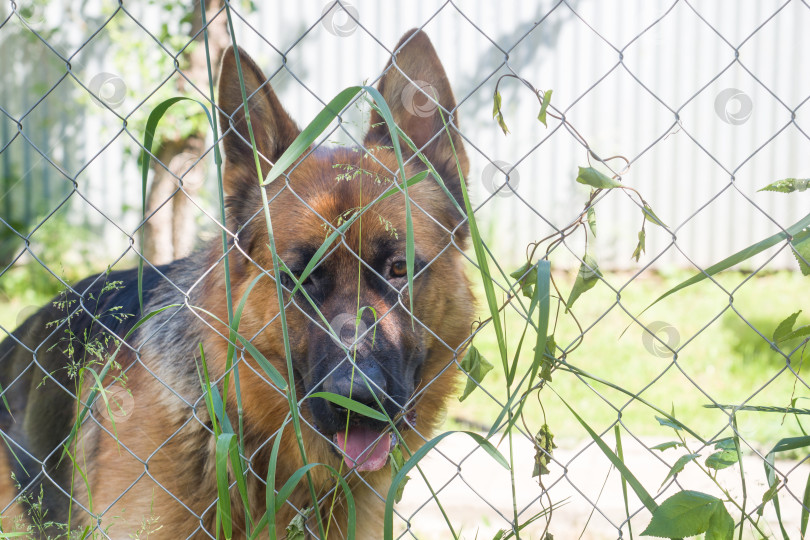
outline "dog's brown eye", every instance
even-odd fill
[[[394,261],[391,265],[390,269],[390,273],[391,277],[396,278],[401,278],[407,276],[407,266],[406,261]]]

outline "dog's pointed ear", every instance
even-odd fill
[[[267,174],[270,167],[290,145],[300,132],[298,127],[281,105],[264,74],[251,58],[239,47],[238,53],[250,114],[251,126],[262,166],[263,176]],[[221,130],[225,133],[224,142],[225,156],[231,165],[246,166],[255,172],[255,164],[251,142],[246,120],[235,51],[231,45],[224,53],[221,64],[218,105]],[[226,186],[226,190],[232,193],[237,186]],[[255,174],[251,181],[258,183]]]
[[[455,101],[448,78],[435,50],[426,34],[420,30],[414,29],[405,34],[397,45],[393,57],[388,63],[377,88],[391,110],[395,121],[430,161],[441,175],[448,188],[463,207],[463,202],[458,171],[460,167],[466,180],[469,164],[458,129],[459,125]],[[364,143],[366,147],[392,144],[388,128],[377,111],[372,111],[369,130]],[[405,142],[400,142],[404,156],[412,154]],[[446,122],[452,138],[452,146],[445,128]]]

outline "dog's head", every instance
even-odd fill
[[[296,387],[306,395],[326,391],[384,411],[402,427],[416,419],[427,429],[432,428],[445,397],[453,390],[446,369],[471,328],[472,300],[464,273],[461,252],[469,235],[463,212],[462,182],[468,171],[468,162],[459,132],[456,105],[447,76],[426,34],[412,30],[401,39],[377,86],[399,126],[434,167],[445,187],[431,176],[409,187],[410,204],[400,192],[378,201],[357,220],[355,214],[401,181],[389,129],[375,110],[362,148],[309,149],[300,161],[266,187],[270,224],[265,219],[259,177],[251,141],[255,141],[262,178],[301,132],[280,103],[264,74],[242,50],[237,51],[250,111],[251,134],[246,121],[235,52],[229,49],[223,59],[219,103],[226,159],[225,186],[230,230],[236,232],[236,245],[245,256],[234,264],[242,286],[262,270],[273,276],[273,260],[268,246],[270,226],[280,258],[297,279],[333,230],[353,221],[330,246],[294,295],[294,281],[281,271]],[[345,453],[347,463],[362,470],[379,469],[385,462],[390,444],[386,423],[353,413],[323,398],[305,399],[305,418]],[[260,281],[252,293],[239,331],[249,336],[282,373],[287,373],[275,281],[269,278]],[[407,178],[427,169],[419,157],[401,143]],[[409,212],[414,241],[413,299],[408,290],[407,247]],[[441,376],[440,389],[427,384]]]

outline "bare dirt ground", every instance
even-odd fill
[[[513,450],[515,469],[514,491],[520,524],[551,503],[565,503],[554,510],[548,530],[556,540],[579,539],[599,540],[630,538],[619,475],[598,447],[585,441],[558,441],[550,474],[542,476],[547,495],[532,476],[534,449],[528,440],[516,440]],[[457,535],[466,539],[490,539],[514,518],[511,474],[499,465],[468,436],[456,433],[446,438],[423,461],[422,471],[438,497]],[[625,463],[659,504],[680,489],[694,490],[722,497],[722,491],[692,463],[678,476],[678,485],[669,486],[661,495],[657,490],[666,477],[670,467],[686,451],[675,448],[664,452],[646,450],[663,440],[636,440],[628,437],[623,440]],[[403,499],[396,509],[403,518],[408,519],[414,536],[420,539],[448,539],[453,537],[424,480],[417,471],[412,471]],[[777,471],[788,476],[787,484],[779,490],[783,521],[790,538],[799,538],[800,504],[810,470],[810,466],[792,461],[777,461]],[[767,486],[762,458],[752,452],[744,453],[743,464],[747,493],[746,511],[751,512],[761,501]],[[632,537],[638,538],[650,521],[650,514],[631,491],[628,496],[631,514]],[[718,471],[717,479],[739,503],[743,499],[739,466]],[[781,538],[772,503],[768,504],[758,526],[767,538]],[[541,540],[547,522],[542,518],[521,531],[521,538]],[[763,538],[751,527],[746,525],[742,538]],[[728,511],[738,520],[740,512],[727,502]],[[698,461],[701,465],[712,449],[704,449]],[[509,450],[505,441],[499,449],[505,454]],[[413,538],[407,532],[400,538]]]

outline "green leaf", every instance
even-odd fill
[[[669,418],[664,418],[655,416],[656,420],[658,421],[660,425],[678,430],[683,429],[683,425],[676,420]]]
[[[783,337],[779,342],[784,342],[792,340],[798,338],[803,337],[810,336],[810,325],[805,325],[796,329]]]
[[[307,536],[305,525],[306,523],[306,519],[312,511],[312,508],[307,507],[302,513],[296,514],[294,518],[290,522],[286,528],[286,540],[305,540]]]
[[[668,441],[670,442],[661,443],[650,448],[656,450],[663,451],[672,448],[676,448],[684,445],[678,441]]]
[[[540,377],[547,381],[551,381],[551,370],[554,366],[556,359],[556,342],[553,334],[546,338],[546,347],[544,355]]]
[[[734,520],[728,512],[722,502],[715,511],[709,522],[709,526],[704,535],[704,540],[732,540],[735,527]]]
[[[589,185],[596,188],[605,189],[609,189],[623,186],[620,182],[591,167],[579,167],[579,173],[576,181],[582,184]]]
[[[719,262],[672,288],[653,301],[642,313],[660,301],[676,292],[701,281],[748,259],[791,236],[793,237],[794,246],[810,238],[810,213],[804,218],[787,229],[746,248]]]
[[[509,130],[505,123],[503,115],[499,112],[497,115],[497,119],[498,123],[502,130],[505,135],[511,132]]]
[[[459,401],[464,401],[472,391],[476,389],[488,372],[493,369],[493,365],[484,358],[480,353],[476,347],[471,345],[460,364],[460,368],[464,370],[468,376],[466,386],[462,396],[459,397]]]
[[[735,442],[734,437],[728,437],[715,441],[714,448],[720,450],[735,450],[736,452],[737,447]]]
[[[541,108],[538,116],[538,120],[545,126],[547,127],[547,122],[546,118],[548,105],[549,106],[552,93],[552,90],[549,90],[544,93],[543,99],[541,104]]]
[[[502,101],[500,93],[497,91],[495,91],[493,99],[493,119],[497,116],[500,111],[501,107],[501,101]]]
[[[777,343],[784,340],[785,336],[789,335],[792,331],[798,317],[801,314],[802,310],[799,310],[788,317],[780,323],[774,331],[773,336],[773,341]]]
[[[641,229],[638,234],[638,243],[631,257],[637,262],[639,261],[641,255],[646,249],[646,234],[644,229]]]
[[[529,388],[533,385],[538,366],[542,366],[541,377],[550,382],[553,363],[545,354],[547,348],[548,330],[550,314],[550,261],[543,259],[538,262],[536,277],[537,286],[530,305],[529,314],[533,312],[535,306],[539,304],[539,314],[533,364],[529,384]]]
[[[611,462],[634,491],[636,495],[649,511],[654,513],[658,506],[652,497],[627,467],[624,463],[607,445],[602,439],[574,410],[559,394],[558,396],[563,403],[588,433],[594,442]]]
[[[645,213],[646,218],[656,225],[666,228],[667,227],[656,215],[653,211],[649,204],[644,203],[642,208],[644,215]]]
[[[554,437],[547,424],[544,424],[535,436],[534,440],[535,448],[535,462],[532,477],[537,477],[550,473],[548,466],[551,461],[551,457],[553,454],[553,450],[558,447],[553,441]]]
[[[505,123],[501,110],[501,95],[496,91],[494,95],[493,112],[493,118],[496,118],[498,123],[505,135],[509,133],[509,131]]]
[[[651,536],[674,539],[694,536],[708,531],[713,517],[723,505],[719,499],[710,495],[694,491],[682,491],[666,499],[652,514],[652,519],[649,525],[640,535],[645,536]]]
[[[790,193],[796,191],[806,191],[810,185],[810,179],[804,179],[788,178],[774,182],[757,191],[769,191],[785,193]]]
[[[601,274],[596,261],[593,257],[586,253],[584,257],[574,284],[572,290],[566,303],[566,314],[580,295],[594,287],[599,280]]]
[[[682,471],[687,464],[701,456],[695,452],[694,454],[687,454],[682,456],[678,458],[675,463],[671,468],[661,485],[662,486],[671,478]]]
[[[594,237],[598,236],[597,235],[597,226],[595,210],[595,206],[590,206],[587,211],[587,220],[591,231]]]
[[[706,459],[705,464],[708,467],[717,470],[721,470],[736,464],[739,460],[739,456],[735,448],[730,450],[723,450],[712,454]]]
[[[798,263],[801,271],[804,276],[810,275],[810,265],[807,263],[810,262],[810,236],[809,236],[799,240],[795,236],[791,243],[793,248],[792,252]]]
[[[766,503],[772,500],[775,496],[779,487],[781,486],[780,482],[774,482],[774,484],[769,487],[769,489],[764,492],[762,498],[762,504]]]
[[[399,444],[396,444],[391,450],[390,454],[391,458],[390,460],[392,476],[392,480],[396,476],[405,464],[405,460],[403,456],[401,448]],[[405,486],[410,479],[410,477],[406,475],[401,483],[400,481],[397,491],[394,495],[394,502],[397,503],[401,501],[404,491]]]
[[[313,398],[322,398],[350,411],[379,421],[388,423],[389,419],[387,415],[375,409],[344,396],[328,392],[315,392],[308,397]]]
[[[530,271],[533,266],[531,262],[527,262],[517,270],[511,273],[510,277],[514,278],[520,286],[523,295],[528,298],[532,298],[533,294],[533,288],[536,283],[536,272]]]

